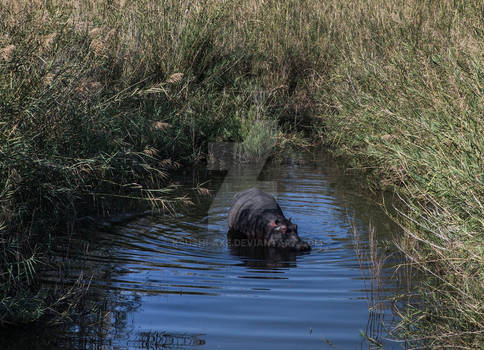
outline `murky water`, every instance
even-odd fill
[[[91,290],[93,300],[104,302],[98,313],[103,315],[103,325],[98,327],[76,326],[71,330],[69,348],[144,349],[342,349],[379,348],[380,343],[386,348],[403,348],[400,343],[390,341],[388,331],[392,324],[391,297],[402,289],[402,284],[393,274],[396,255],[392,255],[391,235],[398,232],[366,192],[359,190],[358,179],[343,174],[331,161],[300,155],[284,161],[266,164],[263,171],[247,165],[235,168],[227,174],[219,172],[206,172],[190,174],[194,182],[210,181],[204,185],[214,192],[212,199],[203,198],[185,213],[173,217],[140,219],[109,233],[93,232],[88,256],[82,263],[96,271]],[[298,224],[300,237],[312,244],[312,251],[300,254],[292,254],[271,250],[256,251],[228,246],[226,239],[228,210],[234,193],[255,185],[275,195],[286,216]]]

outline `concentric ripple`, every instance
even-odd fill
[[[372,265],[368,231],[370,221],[377,237],[376,245],[392,233],[392,226],[380,210],[349,184],[347,178],[331,169],[322,161],[300,161],[285,165],[271,164],[259,177],[261,187],[269,190],[277,199],[285,214],[298,224],[300,236],[313,246],[310,252],[299,254],[274,251],[256,252],[228,246],[226,238],[227,215],[233,193],[253,185],[253,169],[240,168],[232,176],[228,175],[213,206],[195,207],[187,214],[162,218],[144,218],[109,233],[99,233],[84,263],[98,268],[100,274],[91,283],[108,302],[106,307],[111,310],[110,342],[120,349],[145,348],[155,343],[169,349],[203,348],[212,349],[331,349],[331,345],[338,349],[372,348],[360,331],[385,344],[386,348],[401,347],[385,340],[389,336],[381,321],[391,316],[385,299],[399,288],[390,277],[394,270],[384,265],[379,271]]]

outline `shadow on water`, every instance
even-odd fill
[[[89,247],[87,254],[83,254],[71,263],[72,283],[79,271],[89,271],[92,277],[89,293],[79,314],[68,327],[16,329],[0,334],[0,349],[23,349],[245,349],[249,347],[269,349],[356,349],[402,349],[402,344],[391,340],[393,296],[408,292],[409,278],[394,268],[401,261],[391,242],[391,236],[400,232],[373,200],[385,194],[372,194],[362,188],[360,178],[347,175],[331,160],[322,155],[297,154],[282,161],[268,162],[260,173],[248,166],[235,167],[230,173],[200,169],[180,173],[178,177],[181,184],[191,188],[203,183],[217,197],[194,197],[195,205],[173,216],[158,218],[142,218],[109,232],[97,231],[83,233],[71,238],[70,244]],[[234,192],[256,186],[275,195],[285,214],[298,224],[300,236],[312,245],[311,252],[299,253],[235,244],[227,239],[227,214]],[[44,284],[55,286],[58,282],[46,273]]]

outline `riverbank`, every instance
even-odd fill
[[[2,245],[2,284],[1,299],[3,322],[27,322],[46,314],[55,300],[46,300],[36,283],[35,271],[49,263],[48,252],[56,233],[72,231],[74,219],[88,210],[103,214],[116,211],[107,206],[110,197],[139,198],[161,208],[169,204],[170,168],[205,160],[208,142],[262,140],[254,135],[251,126],[261,120],[276,120],[280,130],[273,137],[280,148],[292,144],[325,144],[349,161],[352,168],[367,172],[374,186],[393,188],[408,206],[396,219],[406,229],[407,237],[397,242],[413,264],[428,273],[428,285],[422,286],[423,304],[418,310],[407,309],[401,329],[411,331],[410,337],[422,337],[434,346],[475,348],[482,341],[483,317],[483,204],[482,191],[483,117],[483,40],[482,6],[479,1],[405,2],[358,1],[346,4],[335,1],[320,3],[311,1],[278,3],[234,2],[214,0],[203,3],[98,1],[39,2],[6,1],[0,7],[0,111],[1,149],[0,153]],[[271,132],[261,127],[261,135]]]

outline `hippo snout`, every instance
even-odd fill
[[[300,239],[296,233],[294,233],[288,237],[286,236],[282,236],[278,234],[272,234],[269,239],[267,243],[268,246],[276,247],[281,249],[285,249],[295,251],[308,251],[311,249],[310,245],[306,242]]]
[[[281,242],[280,247],[283,248],[295,251],[307,251],[311,250],[311,249],[310,245],[307,242],[300,240],[296,241]]]
[[[298,241],[294,247],[294,250],[299,251],[307,251],[311,250],[311,249],[310,245],[306,242],[302,241]]]

